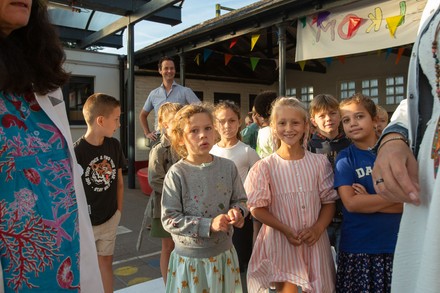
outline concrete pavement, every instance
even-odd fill
[[[144,211],[148,201],[149,197],[143,194],[139,187],[139,183],[136,181],[136,189],[128,189],[125,183],[124,203],[120,226],[118,228],[113,264],[114,280],[114,290],[117,291],[124,288],[156,279],[161,278],[159,264],[159,260],[161,245],[160,239],[150,238],[148,230],[144,229],[142,243],[138,252],[136,246],[139,231],[141,227]],[[161,291],[154,290],[155,293],[161,293]],[[127,177],[124,175],[125,182],[127,182]]]

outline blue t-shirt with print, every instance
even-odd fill
[[[342,226],[340,246],[340,251],[348,253],[366,253],[370,254],[389,253],[394,253],[401,216],[400,212],[395,214],[375,212],[377,213],[362,213],[350,212],[343,206],[343,214],[344,220]],[[335,167],[335,188],[342,186],[350,186],[354,183],[358,183],[364,186],[371,196],[377,196],[373,186],[372,175],[372,169],[376,158],[374,154],[367,150],[362,150],[352,144],[338,154]]]

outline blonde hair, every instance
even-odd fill
[[[204,113],[208,115],[213,124],[212,106],[209,104],[203,103],[201,104],[191,104],[185,106],[177,112],[173,121],[171,125],[171,132],[170,139],[172,147],[181,157],[185,158],[188,156],[188,152],[186,146],[182,144],[184,137],[184,131],[186,127],[189,123],[189,119],[195,115],[195,114]]]
[[[378,116],[383,115],[386,119],[387,123],[388,122],[389,116],[388,117],[388,112],[382,107],[380,105],[376,105],[376,110],[377,114],[376,115]]]
[[[115,108],[120,107],[120,102],[115,98],[106,94],[100,93],[95,93],[88,97],[84,105],[82,110],[83,114],[85,120],[88,125],[92,125],[96,118],[100,116],[108,117],[112,113]]]
[[[277,112],[280,108],[284,107],[288,107],[294,109],[298,111],[302,114],[305,123],[306,129],[302,138],[301,143],[304,148],[307,148],[307,142],[309,135],[310,128],[309,127],[309,114],[304,105],[297,98],[289,97],[279,97],[274,101],[272,105],[272,109],[270,117],[270,124],[273,131],[276,127]],[[277,148],[279,148],[281,144],[280,140],[277,137],[276,142]]]
[[[182,104],[176,103],[167,102],[163,104],[162,104],[158,110],[157,114],[158,116],[158,126],[161,131],[164,127],[163,123],[166,116],[170,114],[174,114],[178,112],[183,106]]]
[[[240,109],[235,103],[228,101],[223,101],[215,106],[213,112],[215,119],[218,112],[218,111],[223,110],[229,109],[232,110],[237,116],[239,121],[241,118]],[[238,131],[236,135],[237,139],[241,140],[241,136],[240,132],[241,128],[241,125],[239,125]]]

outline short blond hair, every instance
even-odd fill
[[[389,115],[388,117],[388,112],[381,106],[380,105],[376,105],[376,112],[377,114],[375,115],[379,116],[381,115],[385,117],[388,122]]]
[[[159,129],[163,129],[164,128],[163,121],[164,123],[164,118],[166,115],[173,114],[177,113],[183,106],[182,104],[176,103],[167,102],[163,104],[162,104],[158,110],[157,114],[158,116],[158,125]]]
[[[108,117],[112,113],[114,109],[120,107],[120,102],[115,98],[109,95],[101,93],[95,93],[88,97],[84,105],[82,110],[83,114],[85,120],[88,125],[92,125],[96,118],[100,116]]]

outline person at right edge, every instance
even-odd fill
[[[438,292],[440,285],[440,224],[440,177],[439,173],[440,151],[440,86],[439,82],[440,72],[439,58],[440,18],[439,0],[427,2],[422,18],[418,36],[413,47],[408,76],[408,99],[401,103],[392,118],[390,124],[384,131],[380,140],[376,146],[377,156],[373,171],[373,175],[376,191],[388,200],[399,202],[406,202],[400,226],[394,260],[391,290],[395,293],[408,292],[415,293]]]

